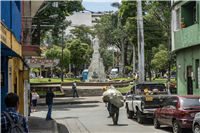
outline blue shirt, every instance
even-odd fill
[[[1,132],[3,133],[7,133],[9,129],[11,126],[11,125],[8,119],[4,113],[2,111],[1,116]],[[21,115],[17,112],[15,108],[11,107],[9,108],[8,108],[4,111],[7,111],[10,115],[14,122],[17,123]],[[28,133],[29,131],[28,132],[28,127],[26,122],[26,118],[24,116],[23,120],[22,124],[21,124],[24,129],[24,132]]]

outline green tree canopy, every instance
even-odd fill
[[[167,51],[165,50],[160,50],[160,51],[156,53],[153,60],[152,59],[152,63],[154,70],[158,70],[163,71],[168,68],[168,58]]]
[[[62,56],[62,48],[55,45],[54,44],[53,48],[50,49],[45,52],[45,57],[47,58],[60,59],[60,60],[59,66],[61,66]],[[63,51],[63,64],[64,68],[68,68],[69,63],[70,59],[68,58],[70,58],[70,54],[69,50],[65,48]]]
[[[68,41],[68,42],[66,46],[67,48],[70,52],[70,63],[75,65],[76,69],[79,65],[84,65],[82,64],[86,63],[86,59],[84,57],[86,54],[89,48],[88,44],[84,43],[80,43],[82,42],[78,39],[76,39],[72,41]],[[75,70],[75,74],[76,76],[76,72]]]

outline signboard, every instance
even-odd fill
[[[4,25],[4,23],[3,25],[1,21],[1,29],[0,27],[1,31],[0,34],[1,42],[2,42],[9,47],[11,47],[10,44],[10,32]]]
[[[37,58],[39,59],[30,59],[30,63],[56,63],[54,59],[41,59]]]

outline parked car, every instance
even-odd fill
[[[200,133],[200,113],[197,113],[195,116],[193,123],[192,129],[193,131],[193,133]]]
[[[192,126],[195,114],[199,112],[200,112],[200,96],[191,95],[187,95],[185,96],[171,96],[167,99],[164,102],[154,113],[154,127],[156,128],[160,128],[160,125],[167,125],[173,127],[173,133],[181,133],[183,128],[192,128]]]

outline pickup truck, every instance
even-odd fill
[[[127,96],[126,99],[125,106],[128,118],[133,118],[134,115],[136,115],[137,120],[140,124],[144,123],[146,117],[147,118],[153,118],[153,114],[154,112],[169,96],[167,93],[165,85],[162,83],[157,83],[145,82],[143,83],[138,83],[138,84],[133,86],[133,94]]]

